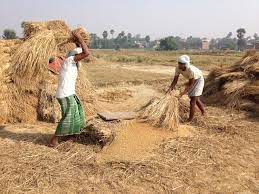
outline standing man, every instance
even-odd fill
[[[203,116],[205,112],[204,106],[200,99],[201,94],[202,96],[204,85],[204,80],[203,75],[201,70],[200,70],[196,67],[190,64],[190,57],[187,55],[183,55],[178,58],[178,65],[175,70],[175,74],[174,79],[169,89],[169,91],[174,90],[179,78],[179,75],[182,74],[184,78],[188,79],[189,81],[186,86],[185,90],[181,92],[179,97],[181,98],[183,95],[188,94],[188,95],[190,99],[190,112],[188,122],[192,121],[195,113],[195,106],[197,105]]]
[[[59,75],[58,85],[57,89],[56,94],[57,99],[61,107],[62,117],[58,124],[57,128],[55,133],[51,139],[50,144],[51,147],[54,147],[58,145],[58,137],[63,136],[68,136],[70,139],[75,138],[75,134],[80,134],[81,129],[85,126],[86,122],[83,107],[78,97],[76,96],[75,89],[76,80],[78,75],[79,62],[83,59],[89,56],[90,52],[86,44],[80,34],[76,32],[72,32],[75,41],[77,46],[81,46],[69,52],[60,70]]]

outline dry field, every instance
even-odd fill
[[[78,143],[68,142],[63,142],[55,149],[46,146],[55,128],[54,124],[43,123],[29,124],[1,124],[0,129],[0,193],[7,193],[259,193],[258,133],[259,125],[258,118],[250,117],[246,112],[229,109],[223,106],[216,106],[210,105],[206,107],[208,114],[204,119],[198,113],[194,123],[181,123],[180,127],[172,131],[168,131],[154,127],[136,120],[130,121],[116,122],[111,124],[117,134],[115,140],[109,145],[102,148],[85,139],[79,138]],[[87,68],[88,78],[95,88],[99,106],[104,110],[113,111],[134,111],[146,103],[154,96],[161,96],[170,83],[176,63],[177,56],[184,52],[162,52],[138,50],[123,50],[118,52],[110,50],[94,50],[93,55],[97,59],[89,63],[84,63],[80,68]],[[194,64],[201,68],[206,76],[213,67],[226,67],[231,65],[242,57],[244,53],[214,53],[188,52],[192,59]],[[85,94],[89,91],[81,91],[81,95]]]

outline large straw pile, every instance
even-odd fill
[[[54,36],[52,32],[53,31],[45,30],[40,32],[39,32],[29,39],[22,44],[17,50],[14,54],[12,58],[12,64],[9,69],[8,69],[11,81],[20,86],[21,87],[27,87],[29,86],[24,84],[29,83],[34,84],[35,78],[40,79],[47,73],[46,68],[48,61],[49,56],[55,55],[56,48],[56,44]]]
[[[210,73],[207,79],[205,87],[205,96],[207,101],[213,103],[220,103],[224,105],[228,105],[229,107],[234,108],[242,109],[255,112],[257,114],[259,114],[259,60],[259,54],[252,50],[247,52],[245,56],[242,59],[232,66],[226,68],[220,69],[216,69]]]
[[[23,21],[22,26],[24,29],[24,36],[26,39],[30,38],[30,37],[35,35],[35,34],[44,30],[59,31],[59,30],[63,31],[64,34],[69,34],[70,30],[69,28],[64,21],[58,20],[52,20],[54,21],[40,22],[24,22]]]
[[[7,102],[6,103],[8,89],[4,82],[5,78],[5,72],[8,67],[9,69],[12,54],[14,53],[21,43],[23,41],[19,40],[0,40],[0,111],[0,122],[4,120],[8,115],[8,111]]]
[[[23,23],[25,38],[22,43],[13,54],[10,61],[11,65],[5,70],[3,75],[5,88],[7,88],[7,94],[5,98],[8,109],[8,114],[5,119],[2,118],[0,122],[32,122],[37,120],[54,121],[58,118],[59,106],[55,100],[55,94],[57,79],[57,77],[51,74],[47,68],[49,56],[65,56],[67,51],[76,47],[70,30],[64,22],[55,20],[57,21],[43,22],[27,22]],[[92,115],[96,113],[95,105],[96,101],[93,88],[87,79],[86,70],[85,68],[80,68],[79,78],[77,91],[86,109],[87,115]],[[85,42],[89,45],[90,39],[89,33],[82,28],[78,28],[77,30],[82,36]]]
[[[139,118],[144,120],[144,121],[149,123],[153,125],[153,126],[165,128],[171,130],[172,130],[176,129],[179,125],[180,118],[179,113],[180,104],[178,99],[175,93],[169,93],[171,94],[167,94],[161,98],[154,98],[150,100],[147,104],[140,109],[139,114]]]

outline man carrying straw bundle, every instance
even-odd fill
[[[180,98],[184,95],[188,93],[188,95],[190,99],[190,112],[188,122],[192,121],[195,113],[195,106],[197,105],[203,116],[205,112],[204,106],[200,99],[201,94],[202,96],[204,85],[204,80],[203,75],[201,70],[200,70],[196,67],[190,64],[190,57],[187,55],[183,55],[178,58],[178,65],[175,70],[175,75],[172,83],[169,89],[169,91],[170,91],[174,90],[179,78],[179,75],[182,74],[184,78],[188,79],[189,81],[186,85],[186,86],[185,90],[180,93]]]
[[[58,88],[57,86],[56,96],[59,103],[61,105],[62,117],[56,129],[56,131],[50,142],[50,146],[54,147],[58,145],[58,137],[63,136],[68,136],[72,139],[74,139],[76,134],[80,134],[80,130],[84,127],[86,123],[85,120],[85,116],[83,108],[79,99],[75,93],[75,86],[78,73],[79,61],[89,56],[90,53],[88,47],[79,33],[75,31],[72,32],[76,45],[81,46],[69,52],[60,70],[59,75]]]

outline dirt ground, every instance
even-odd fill
[[[55,149],[46,146],[55,129],[55,125],[46,123],[28,124],[4,124],[0,126],[0,193],[7,193],[259,193],[259,168],[258,156],[259,144],[258,133],[259,125],[258,118],[250,118],[247,113],[227,109],[223,107],[206,106],[208,116],[203,119],[197,111],[197,120],[191,123],[182,123],[178,129],[171,131],[156,128],[136,120],[119,122],[115,127],[116,137],[112,144],[101,149],[100,147],[89,142],[63,142]],[[153,97],[164,95],[160,93],[170,84],[171,78],[169,62],[174,60],[168,53],[159,55],[156,62],[153,54],[140,52],[134,53],[122,51],[119,55],[130,58],[133,62],[129,62],[108,51],[94,51],[98,58],[103,58],[101,63],[87,64],[90,81],[94,84],[99,102],[100,107],[104,110],[111,111],[135,111]],[[231,59],[240,57],[238,55],[225,54]],[[223,61],[223,56],[219,54],[214,59]],[[138,64],[134,60],[136,55],[141,57]],[[194,60],[201,61],[202,55],[192,55],[200,57]],[[209,67],[204,68],[205,72]]]

